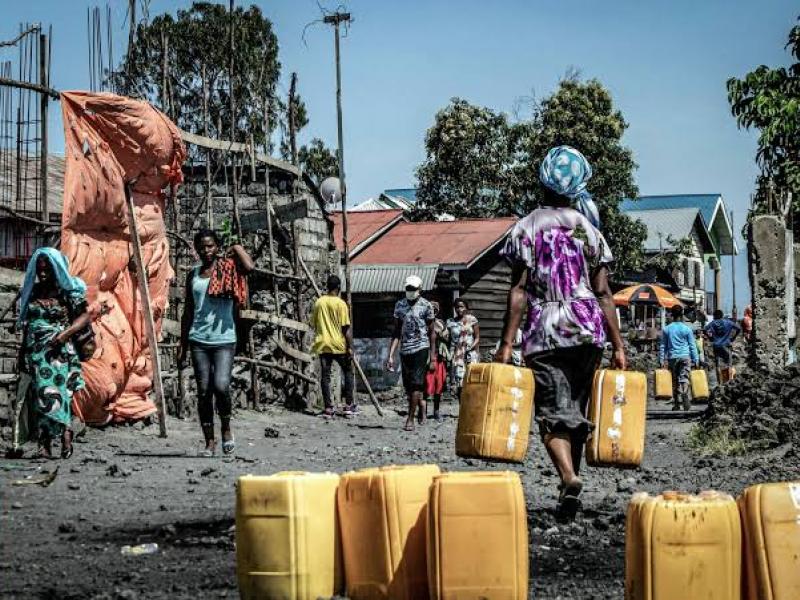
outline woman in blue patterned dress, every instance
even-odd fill
[[[66,258],[54,248],[40,248],[33,255],[28,265],[20,299],[19,325],[23,328],[23,340],[20,355],[20,369],[31,377],[31,386],[26,400],[33,405],[36,422],[30,434],[38,433],[39,455],[51,459],[53,438],[61,437],[61,458],[68,458],[72,455],[71,402],[73,394],[84,387],[79,357],[71,340],[74,335],[90,324],[90,317],[86,310],[86,286],[81,279],[70,275]]]
[[[559,509],[567,518],[574,516],[583,484],[578,476],[584,443],[593,426],[585,416],[592,380],[607,339],[612,343],[614,367],[624,370],[626,359],[608,280],[609,267],[613,259],[609,248],[599,228],[599,216],[585,185],[592,173],[588,162],[580,152],[565,145],[550,149],[542,164],[540,174],[544,195],[543,205],[518,222],[510,234],[503,252],[512,264],[512,286],[509,292],[503,335],[495,360],[509,363],[515,334],[525,316],[522,347],[526,365],[533,370],[535,379],[535,416],[546,448],[561,477]]]

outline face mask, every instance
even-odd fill
[[[418,299],[420,295],[420,290],[416,290],[412,291],[407,291],[405,292],[407,300],[412,301]]]

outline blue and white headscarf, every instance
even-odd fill
[[[49,247],[44,247],[36,250],[33,254],[27,266],[25,278],[20,296],[20,311],[17,322],[20,326],[25,319],[33,288],[37,278],[36,271],[36,262],[41,257],[47,258],[52,266],[56,282],[60,290],[67,295],[73,297],[81,297],[86,295],[86,284],[81,278],[70,275],[67,258],[57,249]]]
[[[586,190],[587,182],[592,176],[592,169],[588,161],[580,151],[569,146],[563,145],[550,149],[541,164],[539,176],[543,185],[560,195],[566,196],[575,202],[576,207],[595,227],[600,228],[599,213],[590,193]]]

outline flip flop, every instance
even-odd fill
[[[579,497],[582,491],[582,481],[577,477],[568,484],[563,484],[559,486],[561,492],[558,504],[558,512],[561,517],[566,519],[573,520],[581,504]]]
[[[232,437],[230,440],[224,441],[222,443],[222,448],[224,455],[228,455],[232,454],[235,450],[235,441]]]

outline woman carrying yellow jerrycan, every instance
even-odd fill
[[[588,160],[577,150],[566,145],[549,150],[540,168],[543,205],[518,222],[510,234],[503,252],[512,265],[512,284],[508,297],[502,340],[495,357],[496,362],[510,363],[515,333],[526,315],[522,347],[526,365],[533,371],[535,380],[535,416],[546,448],[561,478],[558,511],[563,518],[574,518],[583,484],[578,474],[584,445],[594,425],[585,416],[594,377],[608,336],[613,346],[613,368],[624,370],[626,366],[625,352],[616,317],[612,294],[608,285],[608,268],[613,259],[608,244],[599,229],[599,216],[586,185],[592,174]]]

